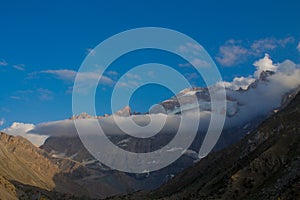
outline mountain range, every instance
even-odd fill
[[[6,199],[34,199],[42,197],[48,199],[104,198],[114,195],[133,193],[129,195],[112,197],[116,199],[185,199],[242,199],[247,198],[251,199],[260,197],[264,199],[291,198],[298,195],[299,183],[299,100],[299,84],[288,81],[294,75],[286,72],[284,65],[280,71],[262,71],[256,80],[252,80],[247,87],[234,88],[226,87],[226,98],[227,110],[225,114],[225,125],[219,139],[212,152],[204,158],[198,152],[206,133],[210,118],[211,110],[210,92],[218,92],[221,87],[217,84],[208,88],[197,87],[185,89],[175,96],[160,103],[149,112],[144,114],[133,112],[128,106],[112,115],[98,116],[92,116],[86,113],[75,115],[65,120],[44,123],[36,125],[19,123],[14,123],[11,127],[4,129],[0,136],[0,197]],[[174,136],[178,127],[178,123],[170,122],[166,123],[166,127],[153,137],[140,139],[127,135],[118,129],[111,119],[115,116],[121,119],[126,124],[130,118],[142,124],[147,124],[148,116],[153,114],[158,121],[160,115],[166,115],[174,119],[188,113],[193,113],[199,109],[202,116],[194,141],[188,149],[180,158],[170,165],[157,171],[141,173],[126,173],[112,169],[96,159],[85,147],[77,134],[74,120],[79,120],[88,124],[89,120],[97,120],[103,125],[108,137],[114,144],[127,151],[140,153],[153,151],[167,145]],[[12,136],[7,134],[20,135],[27,137],[31,141],[19,136]],[[38,142],[34,145],[29,141]],[[134,193],[140,190],[143,192]]]
[[[150,191],[144,190],[130,195],[116,196],[108,199],[298,199],[300,195],[300,153],[300,129],[298,120],[300,116],[300,93],[287,106],[261,123],[258,127],[240,141],[228,147],[210,154],[192,166],[187,168],[157,189]],[[88,186],[94,177],[95,191],[104,190],[112,190],[116,182],[107,180],[112,171],[106,168],[107,174],[100,168],[93,170],[86,165],[94,166],[92,162],[84,164],[75,160],[80,160],[80,157],[71,159],[53,155],[42,149],[47,149],[46,146],[38,148],[22,137],[14,137],[1,132],[0,137],[0,156],[2,161],[0,167],[0,193],[2,199],[33,199],[42,197],[46,199],[66,199],[89,198],[92,194],[83,185]],[[127,176],[120,172],[115,171],[115,176],[119,177],[118,182],[128,185],[135,182],[125,178]],[[72,145],[76,145],[76,141],[72,141]],[[98,179],[102,174],[103,179]],[[125,192],[130,193],[130,189]]]
[[[240,141],[220,151],[215,152],[202,159],[195,165],[188,168],[165,184],[153,191],[143,191],[129,195],[115,197],[109,199],[296,199],[300,199],[300,126],[299,122],[300,116],[300,94],[298,94],[292,102],[285,108],[269,118],[259,125],[256,129],[246,136]]]

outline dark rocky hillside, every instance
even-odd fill
[[[221,151],[212,153],[200,161],[194,166],[187,169],[158,189],[150,192],[144,191],[128,195],[111,198],[114,199],[214,199],[300,199],[300,100],[300,94],[298,94],[292,102],[285,108],[266,120],[254,131],[245,137],[239,142]]]

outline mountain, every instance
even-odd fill
[[[40,187],[44,189],[52,189],[56,186],[51,178],[59,171],[56,166],[52,165],[52,163],[45,157],[45,153],[41,150],[35,147],[28,141],[23,138],[19,137],[14,137],[1,132],[0,135],[0,147],[1,151],[0,154],[2,162],[0,164],[0,174],[10,180],[13,180]],[[26,174],[26,178],[24,180],[24,174]]]
[[[70,119],[27,126],[32,128],[22,136],[37,135],[49,136],[41,147],[37,151],[52,164],[56,171],[51,174],[47,175],[47,187],[41,187],[43,189],[65,193],[87,195],[94,198],[104,198],[111,195],[122,194],[139,190],[151,190],[159,187],[187,168],[195,165],[199,160],[198,152],[205,136],[211,113],[211,105],[210,92],[219,92],[221,86],[217,84],[208,88],[195,87],[185,89],[175,96],[158,104],[161,106],[152,108],[150,113],[138,114],[132,113],[129,106],[113,114],[122,123],[126,124],[131,119],[140,124],[148,124],[150,114],[156,114],[154,121],[159,120],[160,112],[174,120],[186,113],[194,113],[198,107],[203,115],[196,137],[190,147],[177,161],[162,169],[152,172],[146,170],[144,174],[126,173],[114,170],[95,159],[86,149],[79,138],[73,120],[79,120],[92,132],[94,132],[89,125],[90,120],[98,120],[110,141],[121,148],[127,151],[139,153],[154,151],[168,144],[174,136],[178,127],[177,121],[166,123],[164,128],[153,137],[142,139],[128,135],[120,130],[114,122],[112,116],[92,116],[86,113],[72,116]],[[226,87],[226,93],[227,113],[224,112],[226,118],[224,128],[213,152],[221,150],[239,141],[244,136],[248,137],[249,133],[257,128],[260,123],[284,108],[298,92],[300,88],[298,83],[290,83],[288,75],[284,74],[285,81],[281,83],[277,75],[282,72],[263,71],[258,78],[248,86],[235,90]],[[18,125],[4,130],[11,131],[15,134],[17,130],[21,130],[26,124],[18,123]],[[34,187],[40,187],[39,184],[28,183],[24,180],[20,180],[21,184],[28,184]],[[16,186],[17,184],[11,182],[10,177],[4,176],[2,177]],[[74,191],[75,187],[80,187],[79,192]],[[189,129],[185,132],[189,133]]]
[[[73,171],[66,171],[66,174],[83,187],[87,189],[91,197],[100,198],[106,197],[115,194],[119,194],[131,192],[142,189],[152,189],[156,188],[176,174],[188,167],[194,164],[194,160],[197,159],[197,153],[190,150],[185,153],[181,158],[174,163],[164,169],[149,173],[139,174],[119,172],[108,167],[98,161],[86,150],[78,137],[49,137],[40,148],[44,150],[54,159],[60,159],[72,161],[80,165],[81,167],[77,168]],[[136,141],[119,136],[111,137],[113,142],[120,145],[129,150],[133,151],[137,150],[142,151],[150,150],[153,148],[158,148],[157,145],[152,146],[150,139],[143,142]],[[158,139],[166,142],[168,135],[161,134]],[[65,167],[69,170],[70,166]]]
[[[21,197],[25,198],[34,195],[38,195],[44,192],[56,190],[58,194],[52,193],[51,196],[64,196],[64,193],[67,193],[81,196],[87,193],[67,177],[61,176],[59,166],[53,163],[47,153],[43,150],[35,146],[25,139],[19,136],[16,137],[0,132],[0,161],[1,159],[0,168],[0,197],[4,199],[17,199],[17,197]]]
[[[300,92],[288,106],[263,122],[260,126],[237,143],[220,151],[212,153],[198,162],[195,166],[190,167],[168,182],[156,190],[149,192],[141,192],[125,196],[113,198],[111,199],[296,199],[300,199],[300,126],[299,122],[300,116]]]
[[[233,90],[229,88],[225,88],[226,94],[226,100],[227,108],[226,117],[233,121],[233,117],[234,118],[246,117],[243,115],[249,115],[249,107],[252,107],[253,102],[250,101],[255,100],[264,101],[270,93],[273,88],[270,82],[276,73],[272,71],[262,71],[258,79],[253,82],[245,89],[240,88],[237,90]],[[160,103],[157,108],[153,108],[152,113],[159,113],[161,112],[171,114],[180,114],[183,112],[190,112],[194,110],[199,108],[200,112],[207,111],[211,112],[211,97],[210,93],[216,93],[220,92],[221,87],[217,84],[207,88],[199,87],[187,88],[181,91],[175,96]],[[299,85],[291,89],[286,92],[278,92],[282,94],[275,96],[276,100],[270,101],[270,105],[266,105],[267,109],[262,107],[262,110],[254,110],[254,115],[267,115],[264,111],[265,109],[270,111],[282,105],[282,99],[284,99],[287,93],[292,97],[291,93],[297,94],[300,90]],[[247,119],[248,121],[253,115],[252,113]],[[160,106],[164,107],[164,111],[162,110]],[[258,103],[264,103],[262,102],[255,102]],[[255,97],[259,97],[257,100]],[[252,94],[255,92],[256,94]]]
[[[109,168],[102,164],[98,161],[94,159],[90,153],[85,149],[81,142],[79,138],[56,138],[50,137],[46,142],[41,148],[50,151],[49,155],[54,163],[57,163],[62,175],[66,176],[79,185],[87,191],[89,197],[96,198],[103,198],[112,195],[120,194],[135,191],[136,188],[141,189],[138,182],[132,177],[123,172],[117,171]],[[65,152],[63,153],[57,153],[59,152]]]
[[[132,177],[122,172],[112,170],[102,165],[97,160],[82,160],[84,153],[77,156],[67,157],[70,152],[66,152],[65,155],[57,155],[52,148],[50,153],[40,148],[36,147],[27,140],[19,136],[16,137],[0,132],[0,199],[15,199],[19,198],[24,199],[40,198],[41,196],[47,199],[82,199],[90,199],[88,197],[101,198],[122,193],[133,192],[137,187],[139,190],[139,183]],[[61,146],[56,143],[55,147],[70,149],[74,149],[74,145],[78,145],[82,141],[73,139],[69,140],[65,140],[49,138],[48,148],[52,142],[60,142]],[[70,141],[69,145],[65,141]],[[43,147],[47,149],[47,145]]]
[[[199,160],[197,152],[203,140],[204,133],[199,131],[194,142],[186,153],[179,159],[169,166],[160,170],[149,173],[140,174],[122,173],[109,168],[98,161],[87,151],[78,137],[55,136],[49,137],[41,147],[54,159],[66,159],[74,161],[84,167],[75,170],[70,176],[78,183],[89,190],[89,194],[93,197],[106,197],[115,194],[125,193],[129,191],[135,191],[141,189],[151,190],[156,188],[187,168],[194,165]],[[122,135],[109,133],[110,140],[115,144],[126,150],[134,152],[146,152],[155,150],[168,143],[174,134],[167,132],[161,132],[154,137],[141,140],[127,135]],[[238,141],[243,137],[256,128],[258,124],[268,116],[272,116],[275,112],[272,110],[264,114],[266,116],[259,116],[239,125],[232,127],[228,127],[224,129],[214,151],[222,149]],[[293,99],[298,89],[296,89],[284,95],[275,111],[282,109]],[[199,91],[199,88],[188,89],[181,93],[182,98],[186,98],[189,91]],[[96,187],[91,187],[91,185],[100,185],[107,190],[98,191]],[[237,106],[245,106],[245,104],[236,103]],[[261,82],[252,83],[257,87]],[[124,110],[130,110],[127,106]],[[240,92],[247,92],[247,90],[239,91]],[[234,116],[230,116],[229,119],[234,118]],[[206,96],[203,93],[199,96]],[[47,129],[53,130],[50,126]],[[261,81],[266,81],[265,77]],[[81,180],[85,180],[83,185]],[[243,109],[240,107],[238,112]],[[73,124],[70,119],[69,123]],[[203,102],[204,97],[201,98]],[[204,92],[205,90],[200,90]],[[107,181],[109,176],[109,181]],[[122,177],[121,179],[117,177]]]

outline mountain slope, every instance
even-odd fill
[[[15,199],[22,196],[26,198],[29,194],[43,194],[48,193],[57,197],[63,196],[64,195],[59,193],[70,193],[79,196],[86,194],[86,192],[75,183],[67,177],[62,175],[58,165],[53,162],[45,151],[36,147],[27,140],[19,136],[16,137],[0,132],[0,199]],[[54,190],[59,192],[46,192],[49,191],[54,191]]]
[[[1,159],[0,168],[0,174],[8,179],[18,181],[30,185],[37,186],[44,189],[50,190],[56,187],[52,178],[58,172],[58,168],[49,161],[45,156],[46,154],[41,150],[37,148],[24,138],[11,136],[4,133],[0,133],[0,155]]]
[[[292,102],[284,109],[265,121],[253,132],[234,145],[221,151],[210,154],[194,166],[188,169],[158,189],[149,193],[142,192],[127,196],[117,197],[117,199],[300,199],[300,126],[299,122],[300,116],[300,94],[298,94]]]

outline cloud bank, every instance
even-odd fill
[[[227,104],[229,110],[232,110],[233,115],[226,117],[225,129],[234,126],[242,126],[260,117],[264,117],[274,110],[281,106],[283,96],[294,90],[299,90],[300,86],[300,66],[289,60],[283,62],[275,65],[267,53],[265,56],[254,63],[256,70],[253,75],[246,77],[235,77],[232,82],[224,82],[226,87],[228,103]],[[10,128],[3,130],[11,134],[24,136],[39,146],[47,136],[51,136],[60,137],[64,136],[73,137],[78,135],[73,120],[63,120],[52,122],[42,123],[35,126],[30,124],[14,123]],[[99,120],[100,123],[105,132],[111,135],[125,134],[116,124],[112,117],[107,117]],[[141,124],[148,124],[149,120],[149,115],[138,115],[127,117],[119,117],[118,121],[121,125],[126,126],[128,131],[135,131],[128,125],[132,117]],[[164,127],[166,132],[174,132],[178,128],[179,120],[177,115],[170,115]],[[200,111],[201,121],[199,131],[205,131],[210,121],[210,111]],[[160,122],[165,119],[160,115],[152,115],[156,120],[152,121],[154,128],[160,126]],[[90,119],[81,120],[81,125],[89,129]],[[193,122],[193,110],[189,111],[190,122]],[[188,125],[185,125],[187,135],[190,131]],[[91,132],[97,134],[97,130],[88,130]],[[217,92],[218,85],[214,86]]]
[[[11,126],[2,130],[2,132],[15,136],[21,136],[27,139],[32,143],[37,146],[41,146],[48,137],[48,136],[41,134],[32,134],[28,132],[32,130],[35,128],[35,125],[31,124],[20,123],[18,122],[14,122]]]

